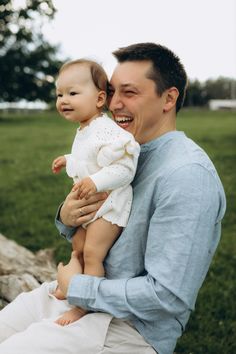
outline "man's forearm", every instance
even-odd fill
[[[180,314],[187,310],[187,305],[167,289],[153,280],[149,275],[137,277],[132,279],[123,279],[109,280],[97,277],[85,275],[74,275],[71,279],[67,294],[67,299],[69,303],[93,311],[100,311],[109,313],[118,318],[127,318],[132,319],[133,315],[144,320],[151,320],[156,318],[156,311],[162,311],[164,309],[178,316]]]

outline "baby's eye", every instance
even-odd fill
[[[70,92],[70,96],[74,96],[78,94],[78,92],[72,91]]]
[[[62,94],[57,94],[56,96],[57,98],[62,97]]]

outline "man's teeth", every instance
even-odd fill
[[[131,122],[133,119],[129,117],[116,117],[115,119],[117,123],[120,123]]]

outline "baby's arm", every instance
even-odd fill
[[[114,190],[124,186],[130,184],[134,177],[136,170],[140,147],[132,135],[122,130],[117,131],[117,125],[114,130],[112,121],[104,126],[104,129],[100,129],[97,134],[101,134],[99,149],[97,153],[97,164],[100,168],[100,170],[90,176],[90,177],[96,186],[98,192],[103,191]],[[102,133],[107,130],[106,134]],[[112,128],[110,125],[111,122]]]
[[[133,154],[126,151],[126,146],[121,146],[119,150],[119,158],[116,150],[114,154],[112,143],[111,146],[106,146],[105,148],[101,149],[98,155],[98,164],[100,165],[101,169],[97,172],[89,177],[84,178],[79,182],[75,184],[72,190],[73,191],[79,190],[78,195],[79,199],[83,198],[87,199],[96,192],[112,190],[123,186],[130,183],[133,179],[135,173],[137,161],[137,157],[139,152],[139,146],[135,146],[135,150]],[[106,155],[110,156],[109,157],[109,162],[108,160]]]
[[[52,166],[52,170],[54,174],[55,172],[55,174],[60,172],[62,168],[66,166],[66,160],[65,156],[60,156],[58,157],[53,161]]]
[[[85,198],[86,199],[87,199],[93,194],[97,192],[97,189],[95,184],[90,177],[85,177],[87,178],[83,178],[80,182],[74,184],[72,191],[74,191],[79,190],[78,194],[78,198],[81,199]]]

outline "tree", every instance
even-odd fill
[[[206,81],[205,86],[205,91],[206,89],[208,99],[225,99],[236,98],[231,96],[233,96],[232,88],[235,87],[235,83],[233,79],[226,78],[222,77],[217,78],[219,79],[214,80],[210,79]]]
[[[188,87],[186,92],[186,96],[184,104],[184,106],[202,106],[206,104],[206,102],[204,90],[204,86],[201,82],[197,81],[199,80],[189,81]]]
[[[45,22],[53,19],[55,13],[55,9],[51,0],[25,0],[23,6],[16,8],[14,5],[14,0],[1,0],[0,5],[0,100],[10,102],[24,99],[31,101],[38,99],[48,102],[52,101],[54,86],[53,79],[61,63],[56,57],[58,47],[50,45],[44,38],[41,29]]]

